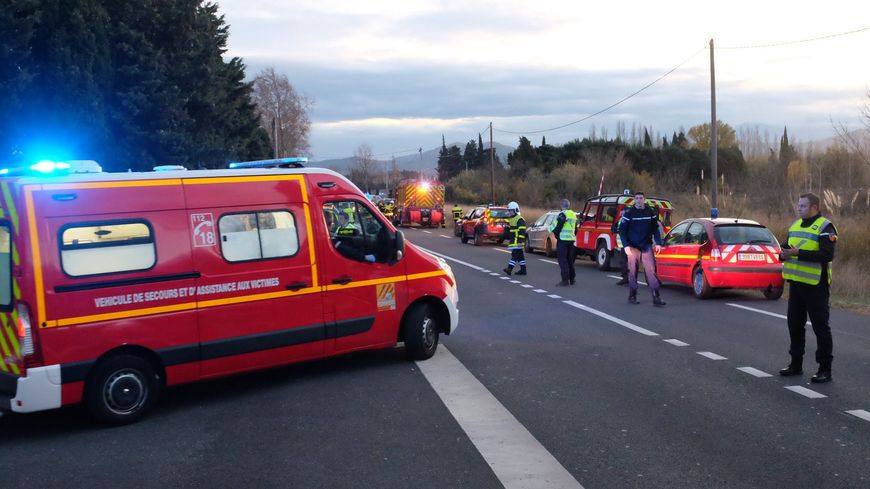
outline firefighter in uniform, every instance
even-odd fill
[[[526,275],[527,273],[524,251],[526,236],[526,223],[520,212],[518,203],[512,201],[508,205],[508,209],[513,211],[513,215],[508,221],[509,228],[507,233],[509,237],[508,250],[512,251],[508,266],[503,271],[510,277],[515,266],[519,265],[520,268],[516,275]]]
[[[359,261],[372,263],[376,259],[374,255],[366,252],[366,250],[360,247],[361,242],[359,239],[362,233],[360,227],[351,219],[354,215],[354,211],[353,207],[349,207],[337,213],[336,229],[333,238],[333,244],[335,248],[339,253],[348,258]],[[346,211],[350,208],[350,212]]]
[[[452,209],[452,213],[454,224],[455,226],[461,218],[463,214],[463,209],[455,203]]]
[[[558,262],[560,267],[561,279],[557,286],[574,285],[576,273],[574,263],[576,252],[575,242],[577,218],[576,213],[570,209],[570,202],[566,199],[562,199],[561,204],[561,211],[555,220],[550,224],[549,229],[557,238],[557,252]]]
[[[788,321],[791,363],[779,373],[784,376],[802,375],[802,363],[805,350],[805,326],[808,315],[817,341],[816,360],[819,365],[818,371],[810,380],[816,384],[832,381],[831,371],[833,344],[829,323],[831,270],[830,264],[833,260],[837,235],[835,225],[819,214],[820,201],[817,195],[810,193],[800,196],[796,208],[799,217],[789,229],[786,243],[782,243],[783,278],[789,282]]]

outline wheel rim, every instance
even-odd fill
[[[700,295],[703,291],[703,273],[699,271],[695,273],[693,282],[695,294]]]
[[[424,346],[427,351],[433,348],[436,340],[436,333],[432,319],[428,317],[425,317],[422,323],[422,334]]]
[[[602,266],[603,266],[606,259],[606,250],[603,248],[599,248],[598,255],[598,264]]]
[[[131,369],[124,369],[115,372],[108,378],[104,385],[103,396],[104,403],[108,410],[117,415],[128,415],[140,409],[147,399],[147,388],[139,372]]]

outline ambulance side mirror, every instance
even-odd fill
[[[395,237],[395,246],[394,253],[395,251],[394,258],[396,262],[402,259],[404,253],[405,247],[404,235],[403,235],[402,231],[397,230]]]

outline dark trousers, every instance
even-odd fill
[[[574,261],[575,261],[576,249],[573,241],[569,241],[557,240],[557,254],[561,275],[561,280],[566,282],[575,280],[575,274],[576,276]]]
[[[832,355],[833,345],[831,332],[829,324],[829,305],[830,291],[828,283],[821,283],[815,286],[791,281],[789,289],[788,314],[788,325],[791,343],[789,352],[792,357],[803,357],[805,350],[805,326],[808,315],[817,341],[816,360],[820,366],[830,368],[833,357]]]
[[[523,248],[510,248],[511,256],[508,267],[512,269],[518,265],[522,268],[526,267],[526,262]]]
[[[623,280],[628,280],[628,259],[624,248],[619,248],[617,254],[621,262],[620,267],[620,273]]]

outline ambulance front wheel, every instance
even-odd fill
[[[424,360],[433,356],[437,348],[439,340],[439,330],[437,322],[429,306],[425,304],[420,303],[412,306],[406,315],[403,323],[404,339],[406,353],[410,360]]]
[[[150,362],[139,356],[128,354],[112,356],[99,362],[89,377],[85,386],[84,400],[86,408],[91,415],[99,421],[111,425],[122,425],[139,421],[154,405],[158,397],[159,388],[158,375]]]

